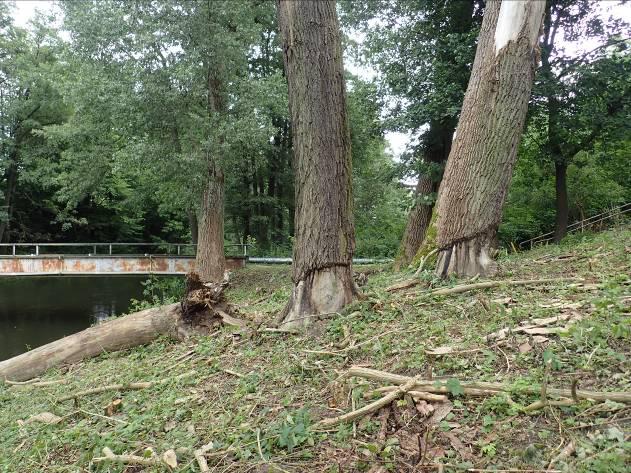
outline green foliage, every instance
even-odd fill
[[[313,434],[309,431],[310,421],[308,410],[303,408],[291,413],[287,413],[280,423],[271,426],[271,432],[277,436],[277,445],[281,448],[285,449],[290,453],[297,447],[305,443],[312,445],[314,444]]]
[[[461,385],[458,379],[453,378],[448,380],[445,384],[445,385],[451,394],[455,396],[459,396],[464,394],[464,390]]]
[[[130,312],[134,312],[153,307],[174,303],[181,300],[185,291],[185,280],[180,277],[172,277],[152,276],[142,283],[143,287],[143,294],[144,298],[141,301],[132,299],[131,303]]]

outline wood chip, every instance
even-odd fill
[[[423,416],[427,416],[433,413],[435,409],[434,408],[432,404],[430,404],[423,400],[420,400],[415,403],[417,411]]]
[[[173,469],[177,468],[178,463],[177,461],[177,457],[176,452],[172,449],[168,449],[170,450],[165,451],[162,456],[162,461],[171,468]]]
[[[122,407],[122,400],[118,398],[119,399],[115,399],[104,408],[104,415],[110,417],[120,410]]]
[[[448,401],[443,403],[442,403],[435,408],[433,413],[431,417],[426,421],[427,425],[436,425],[446,417],[453,409],[453,404]]]
[[[18,421],[18,424],[23,425],[34,423],[41,423],[51,425],[57,424],[63,420],[63,418],[49,412],[44,412],[39,414],[31,416],[25,421]]]

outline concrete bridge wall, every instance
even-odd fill
[[[162,256],[158,255],[118,256],[101,255],[89,256],[54,255],[23,255],[0,257],[0,276],[55,275],[144,274],[183,275],[195,269],[195,258],[184,256]],[[227,269],[235,269],[245,266],[246,258],[228,257],[226,261]]]

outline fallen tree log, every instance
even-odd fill
[[[107,352],[129,348],[148,343],[162,335],[168,335],[177,337],[177,327],[180,316],[180,303],[149,309],[124,316],[92,327],[35,349],[7,360],[0,362],[0,381],[24,381],[40,375],[51,368],[66,363],[74,363]]]
[[[149,343],[163,334],[179,339],[187,338],[192,332],[203,333],[213,330],[219,325],[235,325],[241,328],[246,327],[247,322],[230,315],[235,309],[225,300],[224,291],[228,284],[228,278],[219,283],[201,281],[197,273],[188,273],[187,278],[187,290],[181,303],[167,305],[127,315],[92,327],[0,363],[0,381],[24,381],[40,375],[50,368],[65,363],[73,363],[107,352],[130,348]]]
[[[587,399],[598,401],[604,401],[609,400],[624,403],[631,403],[631,392],[603,392],[579,390],[564,389],[547,387],[547,394],[559,397]],[[358,377],[398,385],[404,385],[414,378],[362,367],[350,367],[346,374],[347,377]],[[482,382],[460,381],[459,383],[465,394],[478,395],[492,395],[502,392],[511,392],[511,387],[507,384],[492,382]],[[447,386],[439,380],[422,380],[418,379],[409,390],[436,393],[449,393]],[[522,392],[530,394],[538,394],[542,391],[539,385],[531,385],[518,389]]]

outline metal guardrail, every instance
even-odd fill
[[[585,219],[573,223],[567,227],[567,233],[570,233],[578,231],[583,231],[590,228],[599,223],[616,218],[620,216],[631,212],[631,203],[627,203],[617,207],[613,208],[601,213]],[[535,245],[544,244],[554,240],[555,231],[552,231],[519,243],[519,247],[523,248],[528,244],[532,249]]]
[[[91,257],[100,256],[127,256],[131,257],[142,256],[148,257],[155,256],[194,256],[197,244],[187,243],[88,243],[45,243],[0,243],[0,258],[27,256],[87,256]],[[292,264],[292,257],[253,257],[248,255],[248,244],[226,244],[225,248],[236,248],[239,257],[246,258],[248,262],[256,264]],[[392,262],[392,259],[374,258],[353,258],[353,264],[371,264]],[[135,253],[128,253],[116,251],[116,249],[130,248],[139,249],[143,247],[154,251]],[[49,252],[51,248],[77,250],[85,247],[88,252],[74,251],[67,252],[59,251]],[[4,247],[10,250],[6,253],[1,252]],[[27,251],[18,251],[22,249]]]
[[[194,256],[197,244],[185,243],[102,243],[44,243],[0,243],[0,249],[5,248],[10,248],[10,254],[0,254],[0,256],[20,256],[19,249],[26,249],[26,254],[30,254],[35,256],[64,254],[58,252],[52,253],[44,251],[53,248],[63,248],[70,249],[87,248],[93,251],[86,253],[91,256],[103,255],[132,256],[142,254],[147,256],[154,255],[184,255],[188,250]],[[117,252],[114,250],[127,247],[138,249],[143,248],[154,249],[158,252],[131,253]],[[244,257],[248,257],[248,244],[226,244],[225,248],[239,248],[238,253]],[[67,253],[68,254],[86,254],[82,252]],[[104,249],[100,252],[97,250]]]

